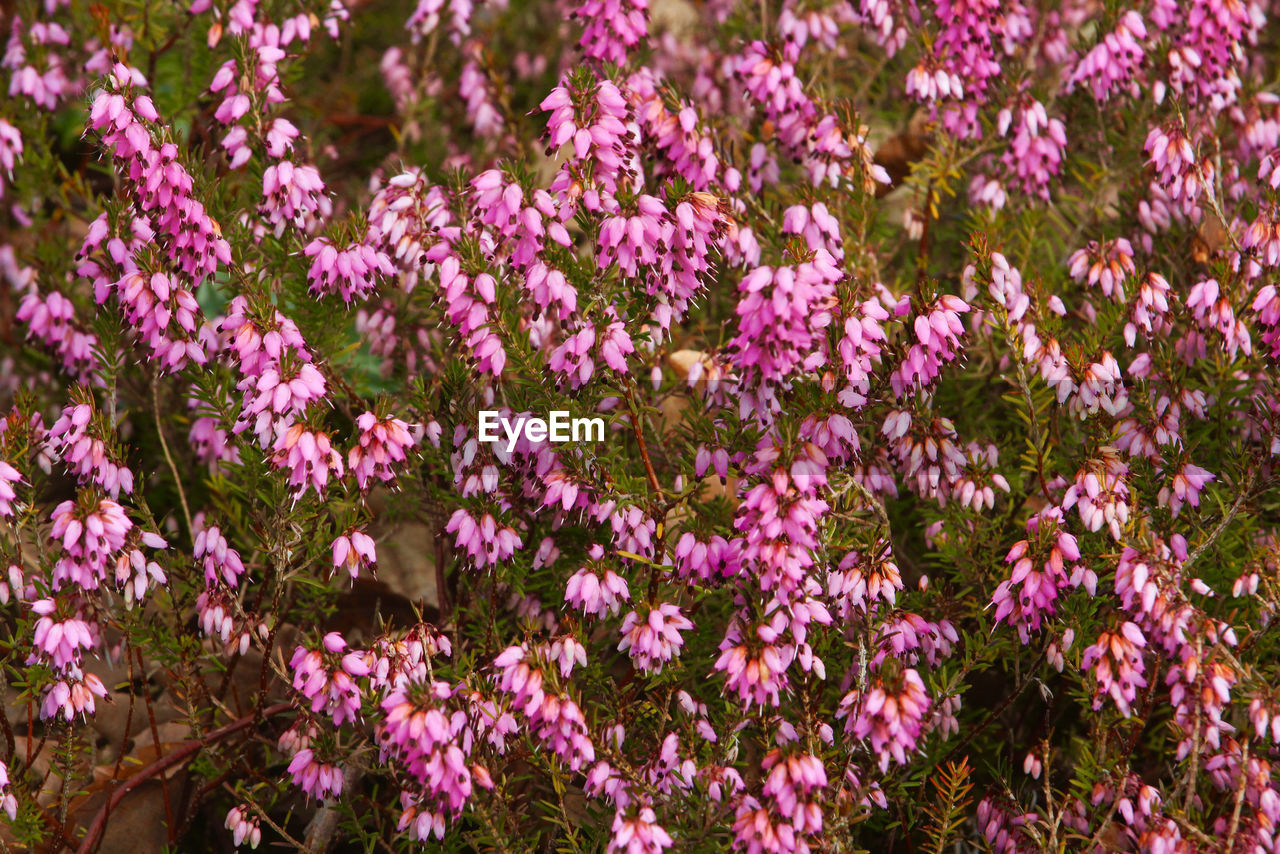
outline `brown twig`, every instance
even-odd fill
[[[199,788],[191,797],[186,807],[184,817],[175,832],[175,839],[181,839],[196,816],[198,808],[213,791],[219,789],[232,776],[233,770],[229,769],[220,773],[210,781]]]
[[[294,846],[295,850],[301,852],[307,851],[305,844],[292,836],[280,825],[273,820],[264,808],[251,798],[246,798],[245,803],[253,808],[266,823],[272,829],[282,837],[285,841]],[[239,797],[235,789],[225,782],[222,786],[234,796]]]
[[[930,223],[932,219],[933,205],[933,193],[934,181],[931,177],[926,187],[923,215],[924,219],[917,256],[916,285],[917,294],[921,295],[921,289],[927,276],[930,253]]]
[[[8,719],[8,710],[6,707],[0,715],[0,729],[2,727],[7,749],[4,761],[11,766],[15,764],[16,740],[12,727]]]
[[[1218,840],[1207,834],[1193,823],[1182,816],[1174,814],[1171,817],[1183,831],[1196,838],[1204,847],[1197,850],[1212,851],[1218,849]]]
[[[77,850],[77,854],[91,854],[96,850],[105,829],[107,816],[129,792],[146,782],[197,753],[203,748],[254,725],[259,718],[265,719],[293,709],[291,702],[281,702],[262,710],[261,715],[250,714],[211,732],[201,738],[187,741],[170,753],[145,767],[116,787],[107,801],[95,816]]]
[[[1249,742],[1244,741],[1241,748],[1240,767],[1240,781],[1235,793],[1233,810],[1224,847],[1225,853],[1233,850],[1235,838],[1238,831],[1244,796],[1248,780]]]
[[[631,419],[631,423],[650,484],[655,492],[657,499],[664,495],[651,460],[643,434],[631,384],[627,383],[623,386],[622,390],[627,401]]]
[[[148,719],[149,729],[157,755],[161,753],[162,747],[157,722],[151,697],[145,686],[146,678],[146,669],[141,649],[136,647],[134,651],[143,685],[143,697]],[[161,782],[167,827],[171,833],[175,825],[169,788],[167,780],[162,777]],[[133,705],[131,697],[130,712],[131,716]]]
[[[448,584],[445,569],[447,534],[446,525],[437,525],[434,539],[435,561],[435,571],[437,602],[439,613],[439,620],[442,625],[447,621],[447,617],[453,604],[449,595]]]

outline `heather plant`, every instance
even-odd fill
[[[454,0],[16,1],[1,4],[0,199],[0,606],[5,683],[0,728],[0,842],[6,850],[209,850],[595,852],[1263,852],[1280,850],[1280,639],[1271,631],[1280,605],[1280,71],[1279,4],[1257,0],[994,2],[990,0]]]

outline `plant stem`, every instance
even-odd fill
[[[93,854],[101,840],[109,814],[129,792],[172,767],[188,759],[205,747],[252,726],[259,718],[258,713],[251,713],[200,738],[185,742],[171,753],[146,766],[115,788],[111,795],[90,824],[83,840],[77,850],[77,854]],[[293,709],[291,702],[281,702],[271,706],[261,712],[262,720]]]
[[[1191,565],[1209,548],[1218,540],[1238,514],[1246,500],[1250,497],[1256,476],[1256,469],[1251,468],[1244,488],[1240,491],[1235,500],[1218,524],[1205,540],[1200,543],[1188,556],[1181,566],[1184,570]]]
[[[153,411],[157,432],[164,455],[173,476],[187,528],[188,535],[194,538],[194,527],[182,480],[168,446],[160,415],[159,396],[159,381],[157,377],[152,380]]]
[[[631,418],[631,424],[635,435],[650,484],[655,492],[657,499],[664,495],[651,460],[643,434],[631,384],[629,381],[622,389],[627,402]]]
[[[1244,796],[1248,781],[1249,747],[1249,742],[1244,740],[1241,747],[1240,768],[1240,780],[1235,793],[1233,810],[1223,851],[1229,852],[1233,850],[1235,838],[1238,831]]]

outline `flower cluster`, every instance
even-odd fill
[[[1260,0],[1126,3],[864,0],[746,5],[635,0],[418,0],[399,11],[341,0],[197,0],[184,4],[23,2],[0,11],[0,355],[0,595],[10,687],[0,815],[16,848],[47,849],[52,832],[91,849],[145,797],[113,798],[98,816],[36,774],[92,740],[100,767],[133,768],[131,790],[180,773],[193,798],[164,799],[172,835],[207,827],[234,845],[330,845],[569,849],[651,854],[694,848],[784,854],[837,850],[1272,851],[1280,812],[1275,622],[1280,612],[1280,529],[1274,517],[1280,435],[1280,96],[1275,95],[1276,9]]]

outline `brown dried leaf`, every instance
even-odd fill
[[[932,135],[928,113],[919,109],[910,119],[906,128],[882,143],[875,153],[874,162],[884,168],[889,175],[891,183],[887,185],[878,185],[876,192],[877,198],[883,197],[897,188],[910,173],[912,164],[922,159],[927,152]]]
[[[1192,254],[1194,262],[1202,264],[1208,263],[1212,258],[1216,256],[1227,240],[1228,234],[1220,219],[1213,212],[1205,211],[1197,233],[1192,240]]]

